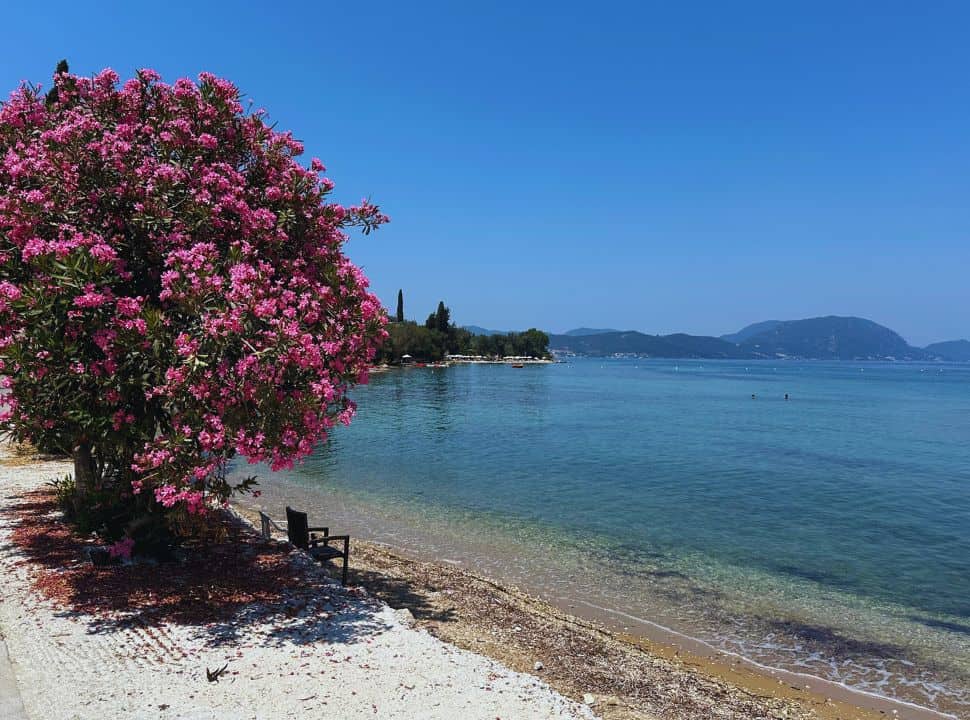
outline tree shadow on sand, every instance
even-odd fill
[[[224,526],[223,540],[186,548],[179,561],[164,563],[139,562],[102,567],[91,564],[88,552],[98,544],[91,538],[79,536],[63,519],[52,493],[37,490],[17,496],[15,502],[0,509],[0,514],[13,521],[10,539],[15,561],[29,566],[33,586],[44,596],[61,607],[64,614],[87,622],[91,633],[110,633],[135,627],[148,628],[168,624],[192,626],[212,646],[230,645],[252,630],[265,645],[354,641],[383,632],[389,626],[381,615],[382,604],[356,587],[343,588],[306,556],[285,543],[261,538],[250,526],[226,512],[218,519]],[[355,573],[354,582],[368,579]]]
[[[363,586],[393,609],[407,609],[417,621],[444,623],[453,622],[458,619],[455,609],[438,607],[427,598],[427,588],[402,576],[395,576],[372,570],[351,571],[351,583]]]

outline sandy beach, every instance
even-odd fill
[[[6,642],[19,695],[28,718],[377,718],[593,718],[589,707],[565,698],[536,677],[512,671],[494,660],[454,647],[413,626],[407,612],[399,613],[359,588],[342,589],[299,553],[285,554],[288,569],[309,591],[287,588],[271,599],[241,605],[220,621],[194,621],[188,616],[141,611],[83,612],[75,604],[55,602],[37,588],[46,586],[57,599],[58,575],[70,575],[83,560],[64,558],[64,573],[31,561],[13,539],[25,503],[40,504],[44,480],[71,470],[66,463],[25,463],[14,461],[7,455],[0,469],[0,570],[5,588],[0,605],[0,629]],[[206,670],[225,672],[214,682],[207,681]],[[46,508],[28,508],[26,513],[45,512]]]
[[[576,699],[592,697],[597,715],[607,720],[639,720],[703,718],[816,718],[823,720],[874,720],[888,717],[915,720],[938,720],[947,716],[860,693],[815,678],[759,667],[664,629],[650,635],[629,633],[610,625],[607,615],[599,622],[574,615],[542,599],[451,563],[422,560],[385,544],[356,540],[351,583],[360,583],[393,607],[409,609],[418,625],[449,643],[493,657],[512,669],[539,675],[557,691]],[[245,506],[236,508],[245,516],[255,520],[255,513]]]
[[[22,703],[26,718],[170,717],[174,718],[357,717],[404,718],[594,718],[640,720],[695,718],[768,718],[865,720],[909,715],[863,708],[732,662],[707,658],[645,639],[623,636],[593,622],[578,619],[538,599],[448,564],[417,561],[376,543],[354,541],[349,588],[342,588],[305,557],[279,541],[262,545],[245,521],[253,516],[243,507],[236,508],[240,547],[253,555],[242,568],[240,586],[225,588],[216,581],[199,589],[165,583],[114,587],[118,575],[138,569],[108,568],[93,578],[77,542],[58,530],[53,541],[42,531],[61,528],[43,482],[71,470],[67,463],[16,458],[6,450],[0,465],[0,566],[5,588],[0,605],[0,628],[11,659],[2,708]],[[214,682],[205,675],[226,668]]]

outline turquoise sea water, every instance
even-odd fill
[[[293,472],[262,475],[266,506],[293,497],[337,524],[365,536],[462,562],[544,594],[579,611],[606,613],[636,630],[638,617],[669,626],[762,663],[812,674],[959,715],[970,714],[970,366],[943,364],[614,360],[575,359],[567,364],[535,366],[474,365],[386,372],[355,392],[360,408],[352,427],[337,431],[328,445]]]

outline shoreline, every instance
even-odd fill
[[[597,580],[590,577],[575,587],[572,572],[585,572],[580,564],[547,573],[535,565],[533,554],[519,555],[513,543],[494,545],[494,538],[473,532],[467,536],[455,535],[456,528],[423,523],[400,505],[390,509],[375,506],[366,499],[284,479],[273,481],[263,477],[261,484],[263,494],[257,505],[269,514],[278,513],[285,503],[328,517],[329,524],[357,538],[367,539],[408,558],[469,570],[474,574],[497,579],[495,584],[522,589],[532,596],[542,598],[564,612],[607,627],[616,635],[634,643],[646,639],[672,655],[688,653],[702,663],[710,662],[731,672],[740,664],[757,675],[777,683],[779,679],[829,697],[838,697],[848,704],[879,713],[923,720],[962,717],[961,709],[944,706],[936,710],[904,696],[895,698],[809,672],[776,666],[770,661],[746,657],[731,648],[723,648],[679,628],[672,617],[610,604],[609,593],[596,593]]]
[[[252,526],[232,511],[219,518],[227,536],[198,548],[199,554],[177,563],[138,562],[99,569],[85,558],[93,538],[76,533],[64,523],[52,491],[43,484],[69,464],[12,458],[0,448],[0,570],[5,588],[0,600],[0,631],[10,652],[13,683],[0,683],[0,707],[13,707],[19,694],[27,717],[55,720],[187,717],[202,720],[327,717],[450,720],[457,715],[472,720],[531,718],[595,720],[589,705],[562,696],[541,679],[511,669],[486,656],[451,645],[416,627],[410,613],[397,611],[361,587],[343,587],[303,553],[284,543],[262,540]]]
[[[954,459],[967,453],[915,444],[916,439],[950,441],[954,434],[931,423],[913,435],[914,449],[904,457],[895,455],[877,419],[895,417],[912,391],[930,419],[938,417],[930,405],[956,387],[911,371],[859,374],[834,367],[817,372],[801,365],[784,373],[713,364],[703,385],[662,368],[627,363],[603,371],[600,362],[527,377],[489,367],[487,372],[383,378],[363,394],[359,422],[301,467],[279,474],[280,490],[266,495],[268,509],[286,492],[343,530],[418,554],[421,559],[454,561],[554,602],[570,612],[643,634],[645,618],[761,663],[964,718],[970,710],[970,659],[960,579],[944,583],[943,569],[965,566],[965,555],[912,539],[904,530],[918,528],[929,538],[948,537],[962,550],[965,534],[948,515],[937,523],[911,490],[910,478],[926,476],[935,503],[947,493]],[[747,400],[746,386],[797,383],[798,404],[757,406]],[[868,486],[885,488],[885,502],[874,509],[863,504]],[[887,383],[900,388],[894,395],[881,392]],[[258,471],[269,490],[274,476]],[[793,478],[806,483],[797,492],[791,488]],[[874,527],[901,529],[878,535]],[[754,386],[762,398],[771,390]]]
[[[516,585],[493,579],[459,560],[429,557],[389,543],[352,537],[351,578],[355,578],[355,554],[359,572],[389,576],[392,583],[414,586],[401,601],[401,607],[408,607],[408,602],[428,602],[436,583],[489,588],[496,598],[517,603],[524,614],[533,615],[537,623],[557,625],[560,632],[590,634],[603,646],[634,662],[669,663],[668,671],[693,673],[712,684],[706,691],[720,695],[740,694],[763,703],[783,703],[790,715],[763,715],[767,717],[800,717],[798,711],[823,720],[869,720],[891,717],[913,720],[954,720],[956,716],[862,690],[812,675],[770,667],[655,622],[587,602],[589,612],[578,614],[574,605],[520,590]],[[517,638],[512,634],[498,647],[470,643],[467,636],[487,629],[472,616],[462,620],[469,628],[454,630],[445,623],[428,622],[427,628],[441,639],[494,658],[524,672],[534,672],[525,653],[515,650]],[[574,681],[543,676],[556,690],[580,698],[584,693],[599,694],[595,688],[582,688]],[[650,712],[625,703],[612,692],[606,693],[631,715],[619,714],[617,718],[653,718]],[[251,521],[256,516],[253,508],[237,501],[232,506]],[[427,576],[434,579],[422,589],[416,579]],[[394,597],[381,597],[395,608]],[[583,655],[576,655],[571,661],[582,663]],[[639,626],[638,631],[631,631],[630,622]],[[695,717],[675,714],[668,717]]]
[[[683,720],[713,717],[734,720],[772,719],[807,720],[871,720],[890,717],[924,720],[955,717],[883,698],[811,676],[769,669],[645,619],[619,612],[624,620],[638,622],[641,632],[624,631],[611,609],[587,603],[601,618],[578,617],[572,610],[441,558],[423,559],[392,545],[352,537],[350,588],[332,589],[335,594],[382,600],[387,609],[381,619],[402,618],[405,626],[424,631],[456,652],[469,652],[536,681],[580,706],[587,705],[603,720]],[[38,708],[44,692],[44,673],[31,643],[54,644],[47,652],[83,654],[86,634],[71,630],[62,635],[46,628],[52,617],[35,589],[25,596],[21,587],[28,571],[15,561],[16,548],[10,545],[0,558],[11,590],[6,603],[0,600],[0,615],[27,708]],[[42,479],[61,470],[57,462],[27,461],[7,456],[0,465],[5,487],[6,515],[10,513],[11,492],[42,489]],[[167,634],[199,653],[212,651],[196,644],[203,627],[194,624],[189,635],[171,626],[161,626]],[[252,528],[255,510],[239,500],[233,503],[234,514]],[[100,692],[117,690],[127,679],[100,678]],[[159,689],[140,684],[137,694],[155,698]],[[396,640],[390,651],[406,651],[412,640]],[[86,624],[93,620],[82,616],[58,621]],[[92,684],[89,702],[101,703]],[[289,662],[271,654],[269,662]],[[67,644],[56,638],[73,637]]]
[[[396,370],[421,369],[444,369],[452,366],[465,365],[505,365],[510,366],[523,365],[549,365],[562,364],[558,361],[553,359],[504,360],[506,359],[492,360],[445,359],[441,361],[413,362],[390,365],[376,365],[369,368],[368,373],[375,374]]]

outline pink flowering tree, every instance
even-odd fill
[[[0,106],[0,365],[7,394],[1,429],[8,436],[72,455],[78,497],[109,486],[140,501],[197,515],[251,483],[232,486],[226,478],[226,463],[237,454],[280,470],[308,454],[338,422],[349,423],[355,408],[346,393],[353,384],[366,382],[369,364],[385,335],[385,316],[364,275],[342,253],[347,228],[373,229],[388,219],[367,201],[349,209],[327,200],[333,186],[316,158],[305,168],[297,160],[304,147],[288,133],[274,131],[261,112],[244,113],[237,87],[208,73],[166,84],[150,69],[123,83],[107,69],[91,79],[59,71],[50,94],[25,84]]]

